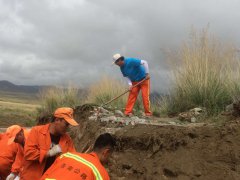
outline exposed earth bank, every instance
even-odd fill
[[[87,118],[89,114],[85,114],[80,111],[76,113],[76,118],[81,124],[80,128],[72,129],[71,134],[79,151],[84,152],[88,150],[98,135],[104,132],[114,133],[117,140],[117,147],[109,164],[108,170],[112,180],[127,180],[143,179],[147,180],[172,179],[193,179],[214,180],[218,179],[231,180],[240,179],[240,121],[237,120],[229,122],[221,126],[205,125],[196,126],[194,124],[182,126],[170,125],[144,125],[140,124],[127,126],[116,124],[97,121],[91,121]]]

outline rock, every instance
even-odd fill
[[[115,110],[115,115],[122,117],[124,117],[124,113],[123,115],[122,111],[118,110]]]
[[[189,121],[190,123],[192,115],[192,114],[188,112],[183,112],[178,115],[179,120],[184,121]]]
[[[194,117],[191,118],[191,123],[194,123],[198,120]]]
[[[90,116],[88,119],[92,121],[97,121],[97,116]]]
[[[115,116],[111,116],[107,118],[109,118],[109,121],[117,121],[117,118]]]
[[[182,121],[195,122],[196,122],[197,119],[196,119],[203,111],[203,109],[198,107],[194,108],[189,110],[190,111],[180,113],[178,116],[178,119]]]
[[[170,121],[171,122],[167,122],[172,125],[176,125],[176,122]]]
[[[109,122],[109,118],[108,117],[104,117],[99,120],[102,122]]]
[[[116,122],[122,122],[122,118],[121,117],[117,117],[116,120]]]
[[[137,124],[133,121],[130,121],[131,125],[135,126],[133,125]]]
[[[147,122],[146,119],[141,119],[143,118],[135,120],[135,122],[141,124],[145,124]]]
[[[191,109],[190,112],[191,112],[195,115],[197,116],[201,114],[203,111],[201,108],[196,107],[196,108]]]
[[[106,114],[109,114],[109,111],[103,108],[104,107],[99,107],[99,112]]]
[[[132,116],[130,119],[134,121],[138,120],[140,119],[136,116]]]

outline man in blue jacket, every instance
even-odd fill
[[[113,56],[114,64],[115,64],[119,66],[122,73],[125,78],[126,76],[129,85],[130,91],[127,104],[126,105],[125,111],[125,115],[130,116],[132,113],[133,108],[135,103],[137,99],[138,94],[141,89],[142,93],[142,96],[145,113],[146,116],[151,116],[152,114],[150,110],[150,102],[149,98],[150,88],[150,79],[148,65],[147,61],[138,59],[136,58],[128,58],[120,55],[120,54],[116,54]],[[136,86],[134,86],[141,81],[144,80],[143,82]]]

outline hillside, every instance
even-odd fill
[[[0,91],[7,92],[12,92],[25,93],[29,93],[34,94],[38,93],[41,89],[49,87],[47,86],[36,86],[20,85],[16,85],[10,82],[5,80],[1,80],[0,83]]]

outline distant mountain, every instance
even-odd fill
[[[39,92],[41,89],[49,87],[47,86],[32,86],[20,85],[16,85],[10,82],[5,80],[1,80],[0,83],[0,91],[11,92],[27,93],[31,93],[35,94]]]

